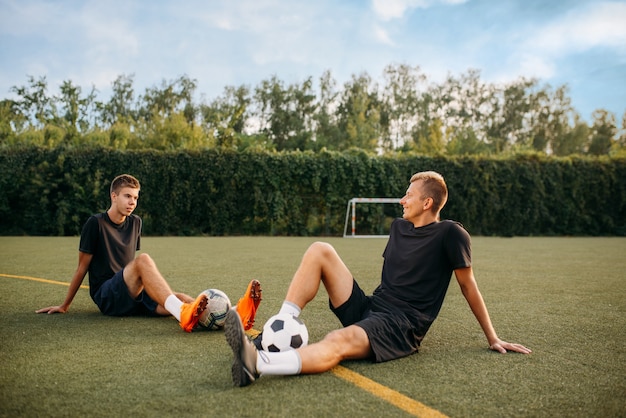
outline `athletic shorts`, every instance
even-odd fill
[[[409,320],[405,314],[377,296],[366,296],[356,281],[354,281],[352,293],[349,299],[343,304],[335,309],[329,301],[330,308],[341,322],[343,326],[356,325],[364,329],[369,339],[375,362],[383,362],[407,356],[417,352],[425,332],[419,332],[424,328],[417,327]]]
[[[118,272],[110,279],[103,283],[102,285],[94,295],[93,300],[104,315],[113,316],[156,315],[156,309],[158,304],[149,297],[144,290],[135,300],[131,297],[123,277],[123,269]]]

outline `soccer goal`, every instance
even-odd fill
[[[357,204],[398,204],[401,199],[397,198],[359,198],[353,198],[349,200],[347,205],[344,229],[343,238],[366,238],[389,237],[385,234],[357,234],[357,213],[356,208]],[[351,229],[349,234],[348,232],[349,218],[351,221]],[[382,216],[384,219],[384,211],[382,211]]]

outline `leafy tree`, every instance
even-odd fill
[[[37,80],[32,76],[28,76],[28,86],[12,86],[11,91],[15,93],[20,97],[16,102],[19,110],[29,121],[31,125],[38,128],[42,128],[52,120],[52,113],[51,108],[52,98],[48,96],[47,91],[48,87],[46,77],[42,77]]]
[[[139,117],[149,120],[156,115],[167,117],[177,112],[181,112],[189,124],[195,122],[196,110],[193,100],[193,96],[197,87],[197,81],[193,80],[186,76],[182,76],[177,79],[172,81],[167,81],[163,80],[160,88],[155,87],[147,88],[143,96],[140,97],[141,106],[139,110]]]
[[[214,138],[217,146],[236,149],[240,146],[241,138],[245,128],[248,115],[248,107],[250,106],[251,100],[249,89],[245,85],[238,88],[232,87],[226,87],[223,96],[217,98],[209,105],[200,105],[200,111],[205,131],[209,138]]]
[[[382,96],[381,111],[381,127],[385,132],[382,142],[382,148],[388,150],[395,149],[411,139],[412,133],[421,120],[422,124],[429,125],[430,117],[427,106],[422,102],[420,94],[420,84],[425,82],[427,78],[421,71],[419,67],[411,67],[407,65],[390,66],[385,67],[384,74],[386,81]],[[424,137],[423,136],[418,134],[417,137]]]
[[[275,76],[263,81],[252,90],[245,86],[225,88],[223,95],[207,104],[197,105],[194,101],[197,82],[185,76],[146,89],[143,95],[135,96],[133,75],[121,75],[112,82],[112,96],[105,102],[97,102],[95,87],[85,92],[70,80],[63,81],[57,95],[49,95],[47,79],[28,76],[26,85],[11,87],[18,98],[0,101],[0,145],[31,144],[53,148],[61,144],[82,145],[99,145],[119,149],[193,149],[215,147],[237,150],[338,150],[361,149],[365,153],[403,151],[448,155],[497,154],[530,151],[561,156],[584,153],[595,155],[623,155],[626,151],[626,113],[619,131],[613,114],[601,109],[595,111],[592,127],[583,121],[572,106],[567,85],[552,89],[549,85],[540,87],[537,80],[523,78],[504,85],[484,83],[478,70],[470,70],[458,76],[449,75],[443,83],[432,84],[419,68],[401,64],[387,66],[383,72],[384,84],[382,88],[366,73],[355,75],[340,88],[328,70],[319,78],[319,88],[314,92],[312,78],[288,86]]]
[[[463,130],[457,130],[448,143],[447,142],[445,153],[448,155],[485,155],[491,153],[489,145],[483,141],[480,140],[472,129],[467,129]],[[436,150],[439,154],[441,151],[441,146]]]
[[[613,142],[612,148],[609,154],[616,157],[626,157],[626,113],[625,111],[622,117],[621,129],[618,131],[616,141]]]
[[[274,75],[268,80],[264,80],[256,87],[254,96],[257,111],[255,115],[260,124],[260,133],[264,134],[274,145],[278,151],[287,150],[304,150],[308,148],[312,139],[312,128],[315,105],[315,96],[312,92],[312,82],[311,78],[306,79],[301,85],[294,84],[285,88],[282,82]]]
[[[570,131],[569,121],[573,114],[573,110],[571,106],[571,99],[567,96],[567,86],[562,86],[556,89],[553,94],[549,86],[535,93],[533,100],[533,105],[530,110],[531,125],[528,145],[537,151],[545,151],[549,149],[560,148],[564,148],[561,142],[570,137],[566,134]]]
[[[530,91],[536,84],[536,80],[522,78],[518,80],[507,84],[500,89],[494,88],[489,99],[492,111],[487,115],[483,129],[485,130],[485,142],[494,153],[501,153],[507,150],[512,143],[524,143],[525,141],[527,126],[526,119],[531,107],[531,96]]]
[[[26,117],[20,112],[18,104],[14,100],[7,99],[0,101],[0,145],[11,144],[16,143],[17,139],[16,132],[20,132],[23,131],[26,121]]]
[[[112,82],[112,93],[108,103],[98,103],[99,119],[106,127],[111,127],[119,123],[131,124],[137,117],[135,107],[135,101],[133,84],[134,74],[132,75],[120,75]]]
[[[574,154],[583,154],[589,142],[590,134],[590,127],[582,120],[578,114],[574,114],[574,126],[552,140],[551,146],[553,154],[557,156],[566,156]]]
[[[80,142],[80,133],[86,133],[94,124],[90,122],[90,118],[93,114],[92,108],[95,106],[96,91],[94,86],[91,91],[86,97],[81,97],[82,88],[73,84],[70,80],[63,82],[60,88],[61,95],[55,98],[54,103],[61,106],[60,110],[54,105],[55,120],[55,124],[66,131],[66,141],[76,143]]]
[[[612,113],[602,109],[597,109],[592,115],[594,120],[592,128],[591,138],[589,146],[588,153],[592,155],[607,155],[611,149],[613,141],[617,134],[617,129],[615,117]]]
[[[353,76],[351,80],[345,84],[342,98],[338,110],[339,126],[344,135],[336,146],[338,150],[344,150],[355,147],[367,151],[376,151],[381,134],[380,117],[380,103],[377,92],[377,87],[368,74],[363,72],[359,77]]]
[[[319,95],[317,109],[313,116],[314,124],[314,135],[312,148],[316,150],[320,150],[324,148],[333,149],[333,144],[338,144],[340,141],[341,133],[339,128],[337,115],[335,111],[338,106],[339,97],[339,93],[336,88],[337,82],[332,76],[330,71],[325,71],[319,81]]]

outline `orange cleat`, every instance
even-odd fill
[[[208,303],[208,299],[207,294],[201,293],[196,299],[193,303],[184,303],[181,308],[180,315],[181,319],[180,322],[180,326],[187,332],[192,332],[193,329],[197,324],[202,314],[206,308]]]
[[[253,326],[257,309],[262,299],[261,294],[262,291],[260,283],[258,280],[253,279],[249,284],[244,295],[239,300],[235,308],[241,319],[245,331],[246,330],[250,330]]]

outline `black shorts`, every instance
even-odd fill
[[[366,296],[356,281],[354,281],[352,293],[348,301],[335,309],[329,301],[330,308],[341,322],[343,326],[356,325],[364,329],[368,336],[375,362],[382,362],[404,357],[417,352],[424,333],[419,331],[421,328],[414,325],[405,314],[377,296]]]
[[[104,315],[111,316],[156,315],[156,309],[158,304],[149,297],[145,291],[142,291],[139,296],[135,299],[131,297],[123,277],[123,269],[118,272],[110,279],[103,283],[94,295],[93,300]]]

